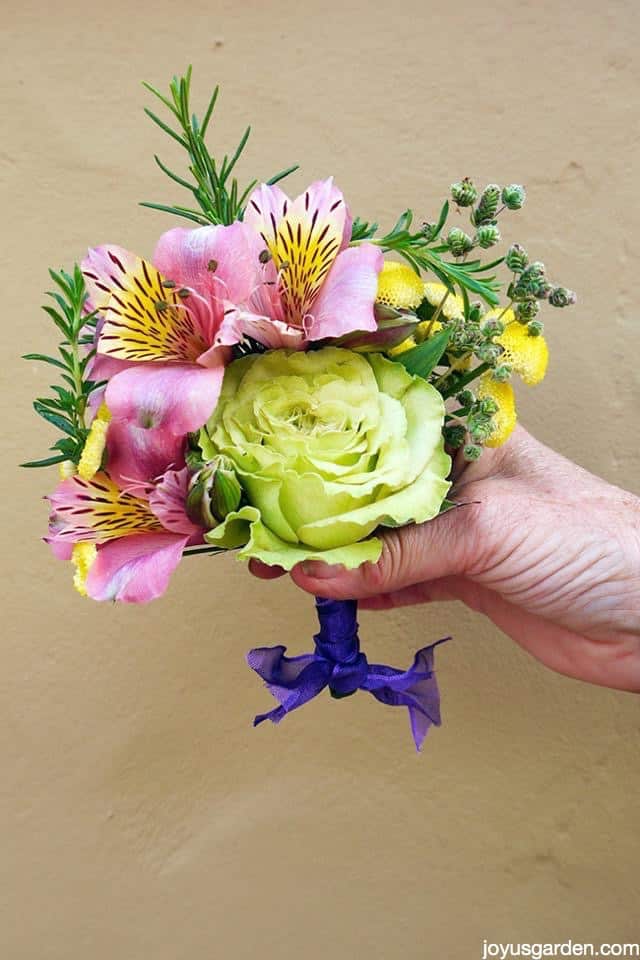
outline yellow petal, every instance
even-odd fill
[[[376,302],[397,309],[403,309],[412,310],[417,308],[424,298],[423,283],[418,275],[409,265],[395,261],[385,261],[382,270],[379,275]]]
[[[517,420],[514,392],[510,382],[499,382],[493,379],[490,372],[486,372],[479,380],[476,394],[479,399],[489,398],[495,401],[499,409],[493,417],[493,431],[489,439],[485,441],[487,447],[499,447],[508,439],[514,428]]]
[[[443,284],[435,282],[427,282],[423,284],[423,295],[431,305],[437,308],[446,296],[441,312],[446,319],[461,319],[464,315],[464,302],[460,296],[448,292],[447,287]]]
[[[205,340],[193,310],[188,309],[189,299],[180,297],[174,288],[163,285],[167,282],[152,265],[140,258],[135,258],[134,265],[129,269],[114,257],[114,285],[104,314],[105,320],[99,336],[98,353],[126,361],[164,361],[169,360],[193,362],[212,345]]]

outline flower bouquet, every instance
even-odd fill
[[[148,109],[149,117],[189,154],[185,177],[155,160],[171,180],[190,191],[193,207],[145,204],[191,222],[162,234],[150,261],[112,244],[93,248],[71,272],[50,272],[55,288],[45,309],[63,337],[57,356],[28,354],[60,371],[51,396],[35,400],[35,411],[62,432],[48,457],[24,466],[58,465],[62,479],[52,494],[48,543],[56,556],[74,563],[76,590],[92,599],[144,603],[161,595],[183,555],[228,552],[288,570],[306,559],[353,567],[379,559],[383,528],[427,522],[456,505],[446,500],[453,451],[470,461],[507,440],[516,420],[512,377],[533,386],[545,375],[548,353],[539,314],[541,301],[563,308],[576,299],[566,288],[550,284],[541,262],[530,262],[523,247],[514,243],[502,257],[480,256],[500,242],[499,217],[524,204],[524,188],[491,184],[479,192],[468,177],[452,185],[453,216],[470,213],[470,228],[448,227],[449,200],[434,221],[415,225],[408,209],[388,233],[352,214],[332,178],[315,182],[293,200],[276,184],[297,168],[241,189],[232,173],[249,135],[248,129],[234,152],[217,161],[204,143],[219,93],[216,89],[201,119],[190,111],[191,71],[171,82],[168,97],[148,86],[172,116],[173,127]],[[338,699],[365,689],[384,704],[407,706],[416,747],[440,717],[432,644],[419,651],[408,671],[369,662],[359,646],[356,602],[316,599],[319,628],[313,653],[287,658],[285,646],[252,649],[247,658],[279,704],[254,720],[278,720],[327,688]],[[504,283],[494,273],[503,262],[510,274]]]

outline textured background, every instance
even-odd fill
[[[323,698],[278,728],[250,729],[249,718],[270,701],[242,660],[256,640],[304,649],[313,630],[312,604],[288,582],[258,583],[230,558],[184,562],[164,599],[145,609],[116,609],[84,602],[72,592],[68,567],[53,562],[39,541],[47,512],[40,498],[55,482],[54,474],[18,472],[13,463],[42,452],[51,435],[29,412],[30,399],[48,384],[46,369],[17,360],[19,353],[54,344],[41,304],[47,265],[69,265],[89,244],[112,240],[148,256],[169,218],[135,206],[139,199],[180,199],[152,162],[153,152],[172,158],[171,146],[142,115],[144,77],[161,86],[192,59],[202,100],[215,81],[224,84],[217,136],[227,146],[251,120],[255,135],[242,173],[266,175],[294,160],[303,165],[291,188],[333,172],[355,211],[388,225],[405,204],[432,218],[452,178],[525,182],[530,204],[506,224],[560,279],[580,292],[580,307],[548,317],[552,364],[545,385],[521,398],[523,420],[539,437],[614,482],[638,490],[639,334],[633,295],[634,232],[640,229],[637,204],[640,14],[633,0],[573,5],[519,2],[435,4],[411,0],[391,8],[373,2],[193,1],[173,10],[146,0],[93,5],[66,0],[56,9],[28,0],[4,11],[2,29],[3,352],[2,643],[0,955],[8,960],[199,960],[203,958],[465,958],[481,957],[482,940],[638,940],[639,699],[573,682],[545,671],[484,620],[455,604],[361,617],[370,653],[404,666],[417,646],[451,630],[456,639],[439,653],[445,724],[415,756],[404,712],[387,710],[362,695],[342,704]]]

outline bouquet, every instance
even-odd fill
[[[544,267],[515,242],[502,257],[486,253],[501,242],[501,216],[524,205],[523,186],[490,184],[480,191],[468,177],[455,183],[437,218],[416,224],[407,209],[387,233],[353,214],[332,178],[316,181],[293,200],[277,185],[297,167],[241,188],[233,173],[250,133],[247,129],[234,152],[217,161],[205,143],[218,95],[217,87],[202,118],[191,112],[191,70],[171,82],[168,97],[147,85],[171,115],[172,125],[148,109],[148,116],[188,153],[188,174],[176,173],[155,157],[162,170],[192,196],[192,206],[144,203],[190,222],[162,234],[150,261],[111,243],[93,248],[71,271],[50,271],[55,288],[45,309],[63,338],[57,355],[29,354],[25,358],[49,364],[61,377],[50,396],[35,400],[34,409],[62,434],[47,457],[23,466],[58,466],[61,479],[51,495],[48,543],[56,557],[73,563],[77,592],[97,600],[145,603],[162,594],[183,555],[232,552],[288,570],[307,558],[352,567],[379,559],[383,528],[427,522],[457,505],[447,500],[452,452],[470,461],[507,440],[516,420],[513,379],[532,385],[543,379],[549,355],[539,314],[542,302],[559,309],[576,301],[574,293],[549,281]],[[408,671],[369,662],[359,646],[356,602],[316,599],[319,628],[312,653],[288,658],[285,646],[252,649],[246,658],[278,702],[276,707],[253,721],[277,721],[326,689],[338,699],[364,689],[384,704],[406,706],[418,750],[430,726],[441,723],[432,644],[418,651]],[[495,272],[503,263],[508,273],[502,281]]]

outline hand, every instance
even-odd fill
[[[601,480],[543,445],[519,426],[505,447],[486,451],[478,461],[466,465],[458,459],[454,465],[455,484],[450,497],[461,505],[425,524],[384,531],[381,560],[352,571],[313,561],[299,565],[290,574],[297,585],[312,594],[340,599],[357,598],[362,608],[380,610],[408,604],[458,600],[489,617],[496,625],[548,667],[575,678],[615,688],[640,692],[640,499]],[[252,561],[251,571],[264,579],[282,575],[283,571]]]

